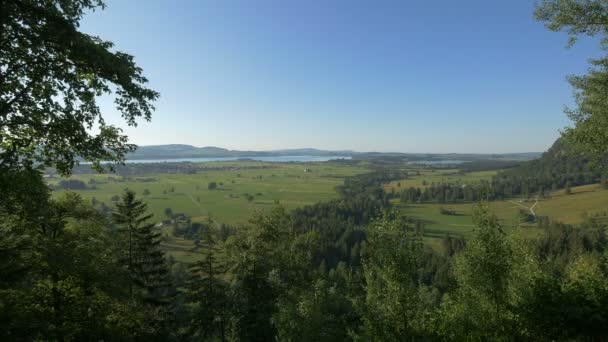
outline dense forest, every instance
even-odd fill
[[[410,187],[398,193],[401,203],[449,203],[476,202],[483,198],[490,200],[498,200],[516,197],[530,198],[536,196],[543,198],[553,191],[581,185],[600,183],[608,188],[608,180],[602,165],[608,161],[608,157],[604,155],[592,159],[583,153],[573,151],[563,139],[558,139],[551,148],[538,159],[518,163],[509,168],[501,171],[490,181],[481,181],[473,184],[443,183],[433,183],[423,188]],[[471,170],[493,170],[496,164],[495,162],[484,162],[480,161],[468,166]]]
[[[20,191],[3,203],[2,270],[2,338],[9,340],[53,339],[60,340],[101,339],[195,340],[270,340],[303,341],[437,339],[526,339],[545,340],[605,337],[608,291],[604,260],[607,243],[605,227],[591,220],[579,227],[546,222],[542,239],[527,240],[502,227],[481,202],[476,215],[477,229],[470,240],[446,236],[439,251],[423,244],[424,227],[392,211],[386,195],[378,183],[390,176],[379,171],[345,180],[341,199],[287,212],[279,206],[271,212],[254,216],[248,226],[229,230],[219,223],[199,224],[195,230],[181,232],[198,241],[201,261],[187,266],[167,259],[159,246],[161,238],[150,221],[144,203],[131,192],[124,193],[109,217],[103,215],[72,193],[52,200],[38,172],[32,171],[22,178],[28,181],[29,192]]]
[[[543,234],[531,239],[518,230],[504,227],[488,208],[488,201],[502,196],[531,195],[549,188],[596,182],[599,175],[577,156],[561,160],[559,143],[541,159],[498,174],[493,181],[469,187],[458,184],[434,184],[422,191],[408,189],[399,195],[403,201],[478,201],[474,217],[475,231],[468,240],[445,235],[439,248],[429,247],[424,240],[424,225],[395,211],[382,184],[408,177],[401,171],[381,166],[365,174],[349,177],[336,189],[340,198],[287,212],[281,205],[254,215],[246,226],[232,227],[210,219],[205,223],[180,222],[175,233],[196,241],[200,260],[187,265],[166,257],[162,247],[162,237],[139,194],[127,190],[117,196],[116,203],[101,210],[70,191],[55,197],[42,175],[46,168],[53,168],[59,176],[69,176],[80,157],[98,171],[112,171],[104,162],[121,162],[134,148],[120,129],[104,121],[95,97],[110,93],[128,126],[150,118],[159,94],[148,87],[148,81],[131,56],[114,50],[111,43],[78,31],[83,14],[104,4],[99,0],[25,1],[0,1],[0,340],[13,341],[144,341],[289,341],[534,340],[542,341],[603,340],[608,334],[608,242],[605,225],[590,218],[577,227],[549,221],[538,222]],[[574,120],[584,129],[566,134],[581,147],[589,148],[591,161],[601,160],[607,139],[596,131],[598,99],[584,81],[578,83],[580,111]],[[538,8],[537,17],[556,30],[584,15],[601,13],[604,22],[608,12],[596,2],[552,1]],[[70,188],[95,185],[65,181],[60,186]],[[572,32],[597,32],[579,25]],[[600,141],[584,137],[595,132]]]

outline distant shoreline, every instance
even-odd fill
[[[129,159],[125,160],[125,164],[140,164],[163,163],[181,163],[185,162],[200,163],[210,162],[233,161],[248,161],[271,162],[323,162],[333,160],[344,159],[348,160],[352,159],[352,156],[345,156],[268,156],[252,157],[248,156],[238,157],[203,157],[181,158],[161,158],[139,159]],[[88,162],[81,162],[82,165],[91,164]]]

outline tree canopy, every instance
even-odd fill
[[[68,174],[79,157],[91,162],[95,168],[101,169],[101,161],[120,162],[135,146],[128,143],[127,138],[118,127],[106,123],[97,102],[99,96],[113,96],[116,107],[128,125],[135,126],[138,118],[150,119],[154,101],[160,96],[157,92],[147,87],[148,79],[144,77],[142,69],[135,64],[133,56],[113,50],[113,43],[79,31],[79,22],[85,13],[105,6],[102,0],[65,0],[31,1],[6,0],[0,2],[0,167],[16,167],[20,164],[35,163],[56,167],[62,174]]]
[[[602,58],[590,60],[591,66],[586,75],[580,76],[569,76],[569,81],[573,88],[576,108],[566,108],[566,113],[573,123],[574,127],[567,127],[564,131],[564,135],[582,150],[592,154],[602,154],[608,152],[608,99],[605,95],[608,91],[608,55]],[[569,35],[568,46],[573,46],[580,36],[599,37],[601,46],[605,51],[608,47],[608,0],[545,0],[537,6],[535,13],[537,20],[543,22],[548,29],[558,32],[565,31]]]

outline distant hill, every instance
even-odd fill
[[[132,160],[155,159],[205,158],[238,157],[246,158],[251,157],[301,156],[351,156],[355,159],[363,160],[390,161],[402,162],[403,161],[422,161],[445,160],[473,161],[480,160],[528,160],[540,157],[541,153],[537,152],[521,153],[495,154],[464,154],[448,153],[444,154],[412,153],[372,152],[357,152],[349,150],[343,150],[333,151],[310,148],[292,149],[287,149],[267,151],[251,151],[231,150],[215,146],[198,147],[182,144],[169,144],[167,145],[161,145],[139,146],[135,152],[128,154],[127,159]]]
[[[499,172],[494,178],[496,184],[503,184],[503,188],[509,188],[511,193],[515,194],[519,193],[529,195],[535,193],[542,193],[547,190],[554,190],[566,188],[574,186],[592,184],[604,181],[602,175],[602,168],[597,166],[605,165],[608,160],[608,156],[605,156],[594,164],[584,153],[576,152],[562,139],[558,139],[547,152],[537,159],[520,163],[518,166]]]
[[[531,178],[554,177],[565,175],[598,174],[598,170],[593,168],[588,157],[581,153],[575,153],[567,144],[564,140],[560,138],[538,159],[522,162],[519,167],[507,171],[503,174],[510,176],[514,176],[524,178]]]
[[[543,154],[539,152],[511,153],[499,154],[484,154],[462,153],[397,153],[390,152],[386,153],[378,152],[366,152],[364,153],[357,153],[353,155],[353,159],[378,161],[383,162],[396,162],[439,161],[459,161],[463,162],[486,161],[526,161],[538,158]]]
[[[202,158],[239,157],[245,158],[250,157],[294,156],[349,156],[353,154],[353,151],[329,151],[310,148],[277,150],[271,151],[247,151],[231,150],[223,148],[210,146],[200,148],[195,146],[179,144],[171,144],[169,145],[162,145],[140,146],[135,152],[128,155],[127,159],[133,160],[156,159]]]

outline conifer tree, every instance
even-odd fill
[[[195,263],[190,268],[190,276],[187,283],[187,291],[186,293],[187,301],[190,306],[190,314],[188,331],[190,336],[204,340],[211,340],[218,337],[221,341],[226,341],[230,310],[227,283],[223,280],[226,270],[224,265],[218,261],[215,255],[217,252],[216,248],[211,244],[206,244],[203,259]]]
[[[170,280],[169,270],[163,252],[160,247],[160,233],[154,231],[154,225],[147,222],[153,215],[147,214],[147,204],[136,198],[133,191],[127,190],[123,195],[120,202],[116,203],[116,210],[113,216],[114,222],[122,226],[122,230],[126,233],[128,249],[126,261],[131,280],[130,285],[130,292],[132,299],[145,304],[150,311],[148,324],[157,337],[162,336],[163,329],[165,329],[171,315],[170,308],[171,300],[174,294]]]
[[[127,253],[127,267],[130,272],[134,272],[134,260],[136,232],[148,220],[153,216],[150,214],[146,214],[147,206],[144,202],[135,198],[135,193],[131,191],[126,191],[122,197],[122,201],[116,203],[116,209],[112,216],[115,223],[122,226],[123,231],[126,231],[128,248]],[[130,292],[133,293],[133,285],[131,285]]]

